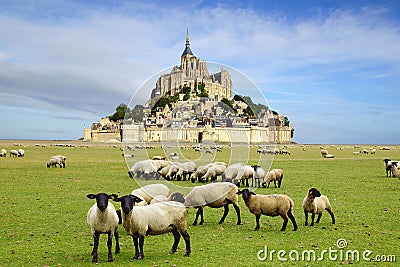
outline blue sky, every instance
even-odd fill
[[[180,63],[180,56],[184,48],[186,29],[188,25],[192,52],[203,60],[225,64],[239,70],[255,83],[265,97],[271,109],[288,116],[295,130],[294,141],[301,143],[398,144],[400,133],[399,117],[400,79],[400,1],[138,1],[0,1],[0,109],[2,125],[0,132],[0,139],[77,139],[83,136],[83,128],[114,112],[116,106],[121,103],[129,103],[133,95],[135,102],[146,102],[146,92],[138,92],[141,85],[149,78],[163,69]],[[247,94],[242,88],[235,88],[239,94]]]

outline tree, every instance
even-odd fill
[[[209,97],[209,95],[206,90],[205,88],[205,84],[201,82],[201,83],[198,84],[198,88],[200,91],[200,93],[196,96],[207,98]]]
[[[114,114],[108,117],[111,121],[118,122],[116,121],[122,120],[124,119],[126,114],[130,114],[130,110],[128,106],[126,104],[122,103],[121,104],[117,106],[116,111]]]
[[[142,122],[144,114],[144,106],[137,104],[139,105],[135,105],[131,112],[131,116],[134,122]]]

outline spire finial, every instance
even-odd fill
[[[187,25],[186,39],[186,47],[190,46],[189,38],[188,27]]]

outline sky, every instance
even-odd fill
[[[271,109],[288,117],[295,131],[293,141],[304,144],[399,144],[400,122],[400,1],[323,1],[151,1],[85,1],[63,0],[33,1],[26,0],[14,1],[0,0],[0,112],[1,116],[0,139],[39,139],[48,140],[77,139],[83,137],[83,129],[103,117],[113,114],[120,103],[144,103],[150,97],[150,90],[143,86],[151,77],[171,66],[180,64],[180,56],[184,49],[187,27],[189,30],[191,50],[199,59],[223,64],[238,70],[257,86]],[[233,80],[234,91],[246,96],[246,88],[236,88]]]

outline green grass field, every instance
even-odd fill
[[[295,233],[290,220],[286,232],[280,232],[283,220],[279,217],[261,217],[261,229],[254,232],[255,218],[239,198],[243,225],[236,226],[236,215],[232,206],[226,221],[221,225],[217,225],[224,209],[204,208],[205,223],[201,226],[192,226],[196,210],[189,208],[188,222],[193,254],[188,258],[184,256],[184,242],[182,238],[177,254],[168,255],[173,242],[172,234],[146,237],[144,247],[145,258],[141,261],[133,260],[134,252],[132,238],[128,236],[121,225],[120,229],[121,254],[114,254],[114,263],[107,263],[106,235],[101,236],[99,248],[99,264],[110,266],[310,266],[335,266],[352,263],[361,266],[398,266],[400,258],[400,181],[396,178],[386,178],[383,163],[383,158],[400,159],[400,147],[391,145],[391,150],[385,151],[377,149],[376,155],[353,155],[352,152],[362,150],[351,146],[341,146],[343,150],[327,146],[330,153],[335,155],[334,159],[321,158],[319,146],[305,146],[306,152],[298,145],[288,147],[292,155],[276,155],[271,167],[284,169],[282,188],[257,189],[256,194],[271,194],[280,193],[289,195],[295,202],[294,214],[299,228]],[[96,146],[89,143],[90,148],[37,147],[30,143],[23,158],[0,158],[1,199],[2,207],[0,245],[1,243],[0,266],[92,266],[90,253],[93,247],[93,240],[86,222],[87,211],[94,202],[86,198],[86,194],[101,192],[127,194],[139,186],[127,175],[127,166],[120,150],[105,144]],[[313,227],[304,227],[304,217],[301,205],[309,187],[316,187],[331,200],[337,223],[332,226],[329,214],[324,212],[320,224]],[[64,154],[67,158],[67,168],[46,168],[45,164],[51,155]],[[230,152],[226,148],[218,155],[216,160],[228,161]],[[360,260],[345,259],[348,251],[352,253],[360,252]],[[10,141],[0,141],[0,148],[15,149]],[[250,152],[250,162],[257,162],[256,146]],[[337,248],[338,239],[346,239],[347,247]],[[307,260],[307,253],[316,252],[316,259]],[[196,185],[186,181],[175,182],[188,187]],[[258,259],[257,254],[263,257],[266,248],[268,254],[264,262]],[[158,148],[148,152],[152,155],[160,154],[162,150]],[[187,156],[195,158],[196,154],[188,149]],[[374,261],[363,260],[363,253]],[[278,260],[278,253],[279,255],[288,261]],[[294,261],[289,258],[296,258],[297,252],[300,258]]]

